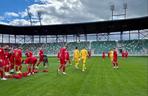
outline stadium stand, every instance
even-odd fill
[[[28,49],[32,51],[36,55],[38,55],[38,51],[40,48],[43,49],[45,54],[50,55],[56,55],[61,47],[66,44],[68,47],[68,51],[69,49],[70,54],[72,54],[74,49],[75,49],[76,45],[79,49],[82,49],[84,46],[85,48],[90,50],[91,48],[92,54],[102,54],[102,52],[107,52],[112,49],[117,47],[123,49],[123,50],[127,50],[129,54],[148,54],[148,39],[143,39],[141,40],[131,40],[117,41],[119,42],[115,41],[101,41],[85,42],[71,42],[67,43],[67,44],[62,42],[60,43],[61,42],[55,43],[37,43],[39,44],[34,43],[30,43],[22,44],[23,45],[19,44],[8,44],[11,46],[15,48],[17,47],[21,47],[23,51],[23,55],[25,55],[25,50]]]

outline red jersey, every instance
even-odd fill
[[[22,51],[19,49],[15,49],[14,51],[14,55],[16,59],[18,59],[22,58]]]
[[[117,51],[114,51],[113,54],[113,61],[117,61],[118,58]]]
[[[67,48],[61,48],[59,54],[59,59],[65,60],[66,58],[66,53],[65,55],[66,51],[65,53],[66,49]]]

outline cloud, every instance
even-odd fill
[[[4,20],[4,17],[2,16],[0,16],[0,20]]]
[[[103,20],[103,18],[99,18],[99,17],[93,14],[88,12],[85,7],[80,0],[60,0],[62,1],[58,0],[36,0],[36,2],[41,2],[41,4],[36,4],[30,5],[28,10],[32,13],[32,18],[34,18],[38,19],[38,14],[36,13],[41,12],[42,23],[43,25],[52,24],[70,23],[84,22],[100,20]]]
[[[15,19],[11,21],[7,24],[13,25],[22,26],[29,25],[30,23],[30,22],[24,19]]]
[[[70,23],[89,22],[98,21],[111,20],[111,15],[110,6],[113,2],[114,1],[115,7],[115,13],[122,13],[124,12],[123,7],[123,1],[120,0],[34,0],[35,3],[27,7],[29,8],[25,9],[24,10],[24,11],[16,13],[14,12],[7,12],[6,17],[8,16],[8,17],[12,16],[13,17],[19,17],[18,19],[14,18],[14,21],[12,18],[11,23],[12,24],[18,24],[21,22],[20,26],[21,25],[26,25],[26,24],[30,25],[30,23],[27,23],[29,20],[27,9],[31,13],[33,24],[34,25],[39,25],[38,18],[38,13],[41,13],[41,20],[43,25],[57,24]],[[136,17],[146,16],[147,12],[147,5],[146,0],[128,0],[128,7],[127,14],[127,18],[131,18]],[[26,22],[22,22],[24,19]],[[29,0],[25,0],[28,1],[29,3]],[[120,17],[118,18],[123,18],[121,17]],[[21,19],[19,19],[20,18],[21,16]],[[18,20],[22,20],[20,21]]]
[[[6,11],[5,16],[15,17],[19,17],[19,14],[18,14],[14,12],[7,12]]]

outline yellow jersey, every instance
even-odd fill
[[[73,57],[75,58],[79,58],[80,57],[80,53],[78,49],[75,49],[74,52]]]
[[[82,60],[83,58],[87,58],[88,54],[88,51],[86,49],[82,49],[81,52],[81,56]]]
[[[110,56],[112,59],[113,55],[113,51],[110,51]]]

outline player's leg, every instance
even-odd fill
[[[29,65],[27,67],[28,73],[27,71],[29,77],[31,74],[31,68],[32,64],[26,64]]]
[[[79,61],[78,57],[77,59],[76,57],[74,61],[75,61],[75,68],[78,69]]]
[[[66,74],[65,69],[66,71],[66,64],[67,63],[63,64],[63,71],[62,69],[64,76]]]
[[[114,59],[112,62],[113,68],[116,68],[116,65]]]
[[[5,74],[6,76],[10,75],[9,70],[10,72],[10,67],[8,63],[5,68]]]
[[[116,61],[115,65],[117,69],[119,68],[118,63],[118,61]]]
[[[8,79],[4,77],[4,70],[2,66],[0,66],[0,74],[1,80],[6,80]]]
[[[32,74],[34,74],[35,68],[36,62],[37,64],[37,59],[35,59],[33,60],[32,69]]]
[[[14,73],[14,62],[12,60],[10,63],[10,72],[13,73]]]
[[[38,67],[43,61],[43,57],[42,59],[40,56],[39,61],[37,64],[36,68],[38,69]]]
[[[1,80],[6,80],[8,79],[4,77],[4,66],[3,68],[4,64],[4,61],[2,60],[0,60],[0,74]]]
[[[46,58],[43,63],[44,69],[47,70],[48,70],[48,58]]]
[[[85,71],[86,69],[86,59],[84,57],[82,60],[82,71]]]
[[[16,66],[15,67],[16,73],[21,73],[22,66],[21,65],[21,59],[16,59]]]
[[[19,59],[18,64],[19,70],[18,68],[20,74],[21,72],[22,74],[22,59]]]
[[[60,59],[60,65],[58,67],[58,72],[62,71],[63,66],[63,62],[64,63],[62,59]]]

